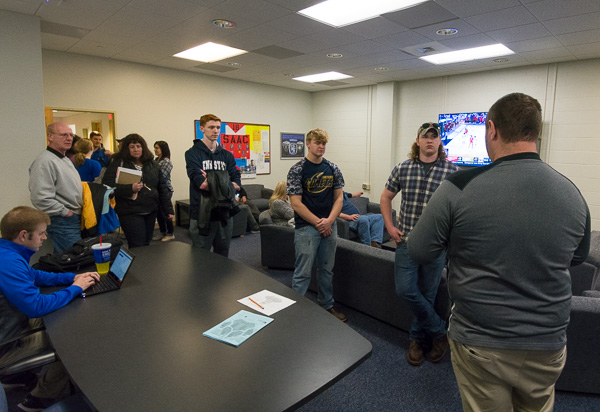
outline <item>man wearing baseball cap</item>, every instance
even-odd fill
[[[438,123],[426,122],[419,127],[416,139],[412,146],[408,159],[395,166],[381,195],[380,204],[386,229],[396,243],[395,268],[396,293],[409,304],[413,313],[413,318],[409,335],[410,343],[406,358],[411,365],[418,366],[422,364],[425,350],[431,347],[428,358],[433,363],[439,362],[445,356],[448,346],[446,321],[437,314],[433,306],[446,259],[444,252],[435,261],[421,265],[412,260],[407,250],[406,241],[410,232],[417,222],[432,195],[445,178],[460,168],[447,161],[441,139]],[[400,191],[402,198],[397,228],[392,220],[392,200]]]

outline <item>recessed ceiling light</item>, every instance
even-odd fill
[[[343,56],[342,54],[338,53],[330,53],[326,55],[327,57],[332,58],[342,58]]]
[[[335,27],[340,27],[373,18],[383,14],[411,7],[429,0],[381,0],[375,1],[353,0],[327,0],[302,10],[298,11],[298,13],[310,18]]]
[[[216,19],[212,21],[213,24],[221,28],[227,28],[225,29],[233,28],[235,27],[235,23],[224,19]]]
[[[498,58],[493,60],[494,63],[502,63],[507,62],[510,60],[507,58]]]
[[[196,61],[207,62],[213,62],[236,56],[242,54],[247,53],[247,51],[223,45],[209,42],[203,44],[175,54],[174,57],[182,58]]]
[[[351,78],[351,76],[336,72],[332,71],[328,72],[310,75],[292,78],[295,80],[311,83],[321,82],[325,81],[336,80]]]
[[[296,75],[288,73],[284,73],[283,76],[288,77],[293,77]]]
[[[444,53],[435,54],[422,57],[419,58],[421,59],[437,65],[454,63],[494,57],[514,54],[514,52],[502,44],[492,45],[467,49]]]
[[[452,28],[443,28],[445,29],[440,29],[436,31],[436,34],[444,36],[453,35],[458,33],[458,29]]]
[[[373,69],[376,71],[387,71],[390,69],[386,67],[377,67]]]
[[[230,63],[226,63],[230,66],[237,67],[241,66],[241,64],[236,62],[228,62]]]

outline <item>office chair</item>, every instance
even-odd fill
[[[51,348],[43,348],[36,353],[21,359],[0,369],[0,379],[7,376],[23,372],[52,363],[56,361],[56,352]],[[0,342],[0,347],[10,344],[29,335],[45,330],[45,327],[39,327],[27,331],[16,337]]]

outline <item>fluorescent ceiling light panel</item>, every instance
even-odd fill
[[[514,54],[514,52],[502,44],[495,44],[493,45],[485,46],[443,53],[420,57],[420,59],[424,60],[437,65],[448,64],[487,58],[509,55]]]
[[[373,18],[383,14],[411,7],[429,0],[372,0],[368,1],[364,0],[328,0],[299,11],[298,13],[310,18],[335,27],[340,27],[348,25]]]
[[[338,80],[342,79],[351,78],[352,76],[347,75],[337,72],[332,71],[330,72],[310,75],[292,78],[295,80],[311,83],[314,83],[333,80]]]
[[[175,57],[208,63],[221,60],[242,54],[247,53],[247,51],[231,47],[210,42],[200,45],[189,49],[176,54],[173,56]]]

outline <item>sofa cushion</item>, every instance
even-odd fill
[[[359,211],[360,216],[361,215],[365,215],[368,213],[368,209],[369,199],[365,197],[352,197],[354,198],[349,198],[349,201],[355,206],[356,206]]]
[[[262,196],[262,190],[265,186],[261,184],[250,184],[246,185],[242,185],[245,190],[247,194],[248,199],[254,200],[255,199],[260,199]]]

